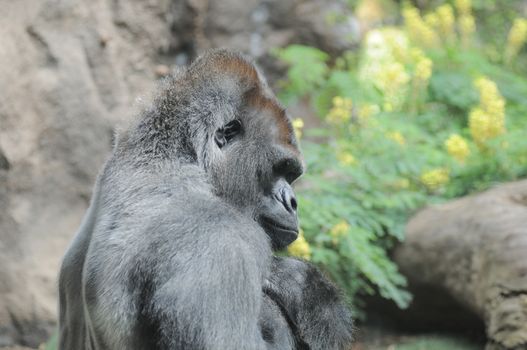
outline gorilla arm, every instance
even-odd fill
[[[312,350],[342,350],[351,348],[353,324],[350,311],[343,301],[338,290],[330,281],[325,278],[317,268],[307,262],[291,258],[274,257],[271,266],[271,273],[264,286],[264,290],[280,307],[287,316],[297,342]]]
[[[270,254],[263,234],[254,235],[256,226],[228,216],[234,212],[211,202],[201,204],[207,206],[206,210],[191,209],[195,213],[206,213],[206,217],[194,215],[191,221],[196,221],[194,230],[177,233],[175,238],[173,233],[161,234],[167,239],[179,242],[170,249],[171,253],[165,261],[161,262],[157,272],[157,276],[167,276],[166,280],[158,285],[151,297],[147,309],[151,322],[157,326],[160,335],[158,343],[160,349],[266,349],[267,345],[260,330],[259,321],[262,305],[261,285],[269,268]],[[168,231],[170,226],[163,225]],[[178,231],[184,229],[179,225]]]

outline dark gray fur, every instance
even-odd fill
[[[60,350],[147,349],[346,349],[351,341],[351,317],[334,287],[311,265],[294,259],[273,257],[269,237],[255,219],[264,192],[269,190],[276,175],[276,164],[285,159],[299,157],[295,152],[296,144],[288,120],[289,146],[276,143],[279,131],[267,114],[249,107],[244,99],[255,84],[244,71],[240,76],[221,69],[224,62],[250,62],[240,55],[219,50],[207,53],[187,69],[175,75],[164,83],[153,103],[117,140],[111,157],[98,177],[90,207],[76,236],[64,258],[60,275]],[[243,138],[224,149],[219,149],[214,142],[214,131],[234,118],[240,118],[244,125]],[[259,73],[260,93],[275,101]]]

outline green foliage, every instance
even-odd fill
[[[430,82],[430,88],[431,99],[432,99],[449,107],[456,108],[460,111],[467,111],[477,102],[478,96],[473,87],[471,76],[466,74],[464,70],[458,71],[445,70],[441,71],[437,71],[434,73]]]
[[[369,33],[358,52],[348,52],[333,60],[317,49],[295,45],[274,52],[289,65],[287,79],[283,82],[281,98],[287,103],[308,99],[320,117],[320,127],[303,130],[302,145],[308,170],[300,184],[299,193],[301,225],[314,262],[324,267],[347,292],[352,303],[360,310],[363,294],[378,293],[404,309],[411,300],[405,280],[389,257],[388,251],[395,243],[404,239],[404,226],[409,216],[423,206],[486,189],[497,183],[527,176],[527,81],[515,65],[505,66],[487,55],[488,44],[468,35],[462,37],[457,28],[453,28],[438,41],[414,42],[409,32],[412,22],[401,28],[380,28]]]
[[[328,66],[325,64],[329,57],[327,54],[315,48],[298,45],[292,45],[286,50],[276,50],[276,56],[291,66],[287,73],[288,81],[288,91],[294,92],[294,95],[303,95],[311,92],[323,82],[328,72]],[[287,96],[283,96],[286,102],[291,102]],[[290,98],[294,98],[293,93]]]
[[[50,338],[43,346],[43,349],[48,350],[54,350],[58,349],[58,332],[55,332]]]

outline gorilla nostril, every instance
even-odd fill
[[[293,193],[292,193],[285,188],[280,191],[280,201],[283,205],[287,211],[292,212],[296,211],[297,205],[297,203]]]
[[[295,198],[293,196],[291,199],[291,206],[294,211],[296,211],[297,207],[297,202]]]
[[[283,206],[284,209],[288,212],[296,215],[297,205],[297,201],[295,197],[295,193],[287,181],[283,178],[277,181],[273,189],[272,197]]]

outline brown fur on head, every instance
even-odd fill
[[[216,130],[233,118],[242,118],[248,123],[258,123],[259,135],[253,135],[253,140],[267,135],[266,144],[279,144],[299,158],[300,154],[290,119],[285,111],[268,86],[263,76],[252,61],[242,54],[221,49],[206,52],[187,68],[168,78],[162,85],[153,105],[144,112],[138,125],[130,130],[129,137],[122,137],[131,141],[130,147],[146,154],[148,159],[177,159],[201,163],[206,169],[215,157],[214,145],[209,142],[213,137]]]
[[[248,85],[257,85],[260,81],[259,74],[253,62],[248,58],[240,54],[222,49],[217,50],[212,50],[199,57],[191,66],[189,70],[190,74],[195,73],[199,76],[222,76],[224,77],[231,76],[239,80],[240,83],[244,83]]]
[[[241,94],[248,105],[253,108],[268,112],[268,116],[271,118],[270,123],[275,123],[279,131],[279,139],[281,143],[295,151],[299,154],[296,141],[290,119],[287,115],[285,109],[276,99],[267,84],[265,79],[252,60],[242,54],[220,49],[211,51],[200,57],[191,67],[188,71],[199,81],[221,78],[224,82],[232,79],[236,84],[242,88]]]

